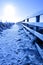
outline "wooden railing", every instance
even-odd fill
[[[24,28],[25,28],[31,33],[42,41],[43,41],[43,23],[34,23],[24,22],[22,23]],[[41,30],[41,34],[40,32]]]
[[[25,19],[22,21],[23,27],[35,36],[37,37],[35,38],[39,38],[42,42],[43,40],[43,22],[40,22],[40,16],[43,15],[43,12],[41,11],[37,13],[32,16],[28,17],[30,18]],[[35,17],[36,17],[36,21],[34,22],[29,22],[29,19],[34,17]],[[26,20],[27,20],[27,21],[26,22]]]
[[[25,22],[26,19],[25,18],[22,22],[23,27],[25,31],[25,32],[29,32],[33,35],[35,36],[35,40],[34,43],[36,44],[36,48],[37,47],[40,54],[43,60],[43,22],[40,22],[40,15],[43,15],[43,13],[39,12],[41,13],[36,14],[31,17],[27,18],[27,21]],[[34,22],[29,22],[29,19],[34,17],[35,17],[36,17],[36,21]],[[40,45],[42,46],[42,51],[39,46]],[[37,45],[38,43],[39,45]],[[28,35],[28,34],[27,33],[27,35]],[[30,36],[30,38],[31,38],[31,37]]]

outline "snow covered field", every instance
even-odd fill
[[[23,29],[22,25],[21,24],[17,25],[19,24],[15,24],[9,29],[3,30],[2,34],[0,34],[0,65],[43,65],[43,61],[38,54],[38,53],[34,44],[32,44],[32,40],[29,40],[28,36],[26,34]],[[31,34],[30,36],[32,36]]]

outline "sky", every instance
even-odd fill
[[[43,0],[0,0],[0,22],[2,19],[3,22],[7,21],[14,22],[23,21],[21,20],[25,19],[35,13],[39,11],[43,10]]]

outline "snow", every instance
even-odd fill
[[[36,13],[29,17],[30,18],[31,18],[35,17],[39,15],[43,15],[43,10],[37,12]]]
[[[0,65],[39,65],[43,64],[43,63],[38,60],[37,55],[37,51],[35,47],[36,46],[32,44],[32,40],[31,42],[28,37],[24,31],[22,25],[20,24],[14,24],[16,25],[12,25],[14,26],[9,29],[3,30],[2,34],[0,34]],[[34,46],[34,50],[33,48]]]

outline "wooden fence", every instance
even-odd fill
[[[40,22],[40,16],[43,15],[43,13],[41,12],[39,13],[34,15],[28,18],[23,20],[22,23],[23,27],[25,31],[25,32],[29,32],[33,35],[35,36],[35,40],[34,43],[35,43],[38,50],[43,60],[43,22]],[[29,19],[34,17],[35,17],[36,17],[36,21],[34,22],[29,22]],[[25,21],[26,20],[28,21]],[[28,35],[28,34],[27,33],[27,35]],[[31,37],[30,36],[30,38],[31,38]],[[39,45],[38,46],[38,44],[39,44]]]

